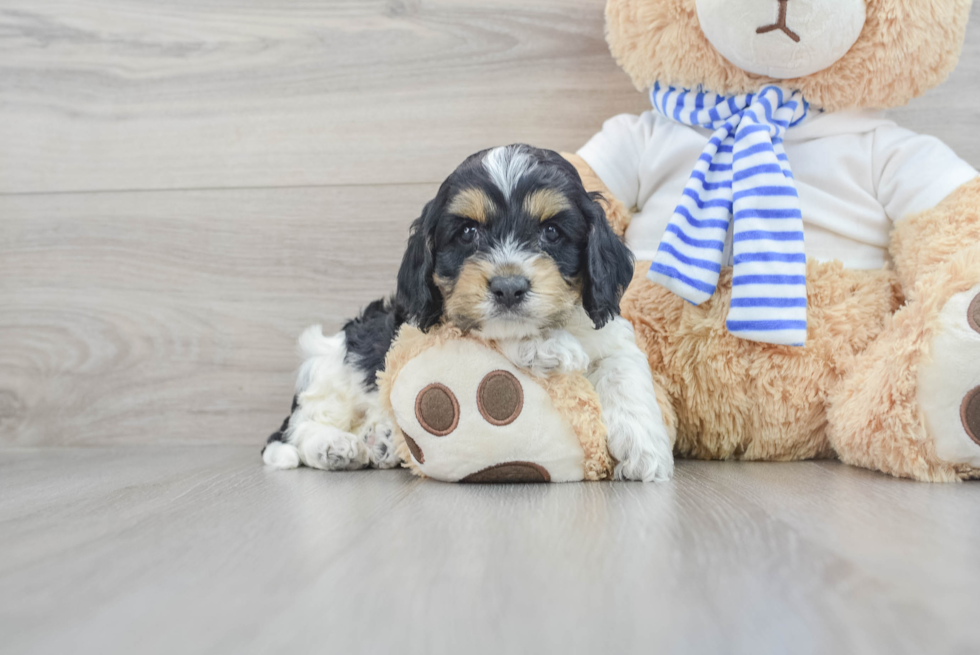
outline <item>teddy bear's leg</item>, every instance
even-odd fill
[[[619,201],[585,161],[576,154],[568,153],[561,153],[563,157],[575,167],[581,178],[585,189],[590,192],[597,192],[603,194],[600,203],[606,213],[607,219],[614,232],[622,238],[632,218],[632,211]]]
[[[843,461],[901,476],[926,481],[944,481],[980,477],[980,271],[980,182],[967,184],[934,209],[900,223],[893,237],[893,258],[909,302],[894,315],[890,326],[858,359],[832,400],[829,412],[831,441]]]

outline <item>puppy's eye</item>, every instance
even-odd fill
[[[553,225],[545,225],[541,231],[541,240],[547,243],[556,243],[561,237],[560,231]]]
[[[476,239],[478,235],[478,230],[477,226],[472,224],[464,227],[459,235],[459,240],[465,244],[472,244]]]

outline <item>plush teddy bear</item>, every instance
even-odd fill
[[[621,311],[635,326],[638,343],[648,354],[667,423],[676,433],[676,455],[706,459],[793,460],[836,456],[848,463],[926,482],[980,478],[980,182],[976,171],[939,140],[902,129],[877,111],[902,105],[944,80],[958,60],[971,0],[608,0],[607,37],[614,56],[640,90],[650,93],[651,109],[643,114],[615,116],[571,159],[590,190],[604,193],[609,220],[638,257],[635,277],[624,298]]]
[[[379,374],[378,384],[382,403],[395,420],[395,451],[414,473],[449,482],[561,482],[608,479],[613,474],[613,463],[606,445],[606,431],[597,394],[582,373],[560,373],[539,377],[517,368],[490,343],[462,333],[459,329],[446,325],[424,332],[405,324],[387,356],[385,370]]]

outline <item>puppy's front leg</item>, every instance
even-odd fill
[[[657,402],[648,360],[636,344],[632,326],[625,319],[617,318],[603,328],[586,337],[585,346],[594,359],[587,376],[598,393],[603,410],[603,418],[608,430],[608,446],[611,454],[618,462],[614,473],[617,479],[652,481],[665,481],[671,478],[673,470],[672,444]]]
[[[578,339],[565,330],[552,330],[541,338],[501,341],[498,345],[503,354],[516,366],[530,371],[533,375],[544,376],[555,373],[585,372],[589,364],[589,358]]]

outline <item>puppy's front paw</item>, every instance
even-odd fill
[[[567,331],[557,329],[544,339],[531,339],[502,344],[503,353],[517,366],[525,369],[537,376],[545,376],[555,373],[564,373],[583,372],[588,368],[590,360],[579,341]]]
[[[608,441],[610,452],[619,463],[615,466],[614,477],[618,480],[631,480],[649,482],[666,482],[673,476],[674,464],[669,435],[664,425],[658,419],[646,424],[633,417],[619,415],[619,417],[606,417],[609,432]]]

